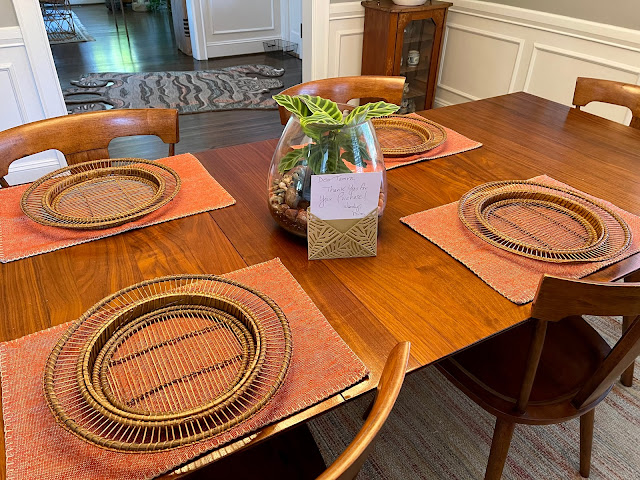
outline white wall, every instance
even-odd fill
[[[640,30],[640,5],[638,0],[617,0],[613,1],[593,0],[491,0],[494,3],[501,4],[582,19],[598,23],[608,24],[632,29]],[[482,0],[486,2],[490,0]]]
[[[590,76],[640,84],[640,31],[476,0],[453,0],[454,5],[449,11],[443,48],[443,55],[434,106],[443,106],[522,90],[551,100],[570,105],[577,76]],[[306,37],[303,65],[303,80],[360,74],[360,70],[364,21],[364,10],[359,1],[309,0],[310,4],[303,12],[306,22],[313,14],[312,38]],[[627,124],[631,116],[625,108],[598,104],[588,106],[587,110]],[[307,46],[313,42],[314,48]]]

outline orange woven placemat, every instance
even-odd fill
[[[224,275],[253,287],[269,296],[282,308],[290,323],[293,341],[293,356],[284,384],[266,407],[248,420],[225,433],[198,443],[164,452],[150,453],[120,453],[98,447],[83,441],[57,424],[45,400],[43,390],[43,370],[49,353],[69,324],[62,325],[12,341],[0,344],[0,369],[2,385],[2,403],[5,432],[7,479],[94,479],[127,480],[151,478],[172,469],[206,452],[214,449],[306,408],[347,388],[365,377],[367,371],[364,365],[337,334],[294,278],[278,259],[269,261]]]
[[[619,214],[628,224],[633,236],[630,246],[614,258],[604,262],[572,263],[552,263],[531,259],[499,249],[478,238],[465,227],[458,216],[458,201],[404,217],[400,220],[441,248],[469,268],[486,283],[514,303],[523,304],[533,300],[541,275],[547,274],[576,279],[586,276],[608,265],[612,264],[640,251],[640,217],[623,210],[606,201],[587,195],[591,199],[601,202]],[[542,183],[567,188],[571,187],[544,175],[531,179]]]
[[[196,158],[190,154],[182,154],[177,156],[165,158],[157,161],[174,169],[182,179],[182,186],[176,197],[165,206],[137,220],[120,226],[102,230],[90,230],[80,231],[41,225],[26,217],[20,208],[20,198],[29,185],[21,185],[0,190],[0,262],[5,263],[114,235],[130,230],[141,228],[155,224],[233,205],[236,201],[209,174]]]
[[[399,157],[384,157],[385,167],[387,170],[419,162],[443,157],[460,153],[481,147],[482,143],[470,139],[462,135],[455,131],[443,126],[447,134],[447,138],[443,144],[433,149],[426,152],[414,155]],[[416,114],[410,114],[409,117],[416,117],[423,118]]]

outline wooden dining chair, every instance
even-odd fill
[[[304,424],[289,429],[274,437],[222,458],[198,470],[194,463],[192,468],[183,468],[160,478],[171,480],[185,477],[192,478],[244,478],[279,479],[295,478],[325,480],[349,480],[356,477],[368,455],[375,439],[390,414],[402,386],[409,358],[410,342],[400,342],[393,348],[387,359],[377,388],[376,395],[364,424],[354,439],[337,459],[326,470],[324,463],[311,434]]]
[[[179,140],[178,112],[174,109],[118,109],[69,115],[42,120],[22,125],[0,132],[0,186],[7,187],[8,185],[4,177],[8,172],[9,166],[15,160],[54,148],[64,154],[69,165],[86,161],[109,158],[108,146],[113,138],[137,135],[157,135],[164,143],[169,144],[169,156],[175,155],[175,145]]]
[[[410,353],[410,342],[401,342],[394,347],[386,362],[377,388],[376,397],[364,424],[354,439],[332,464],[316,480],[351,480],[357,476],[369,453],[378,434],[388,417],[395,403],[403,383]]]
[[[580,472],[583,477],[589,477],[595,407],[606,397],[616,379],[640,352],[640,287],[640,283],[603,283],[570,280],[544,275],[532,306],[531,319],[505,332],[492,337],[437,364],[438,368],[458,387],[481,407],[497,417],[485,479],[500,479],[508,452],[515,424],[528,424],[539,425],[560,423],[580,416]],[[617,315],[632,316],[636,318],[613,348],[580,315]]]
[[[576,83],[573,100],[573,104],[578,110],[589,103],[595,101],[624,106],[630,109],[632,113],[632,117],[630,126],[634,128],[640,129],[640,85],[636,85],[607,80],[583,77],[578,77]]]
[[[366,76],[354,76],[330,78],[312,81],[293,86],[279,93],[291,96],[305,94],[323,97],[338,103],[345,103],[354,99],[378,99],[395,104],[400,105],[402,101],[405,77],[401,76]],[[279,110],[282,125],[286,124],[291,114],[280,105]]]

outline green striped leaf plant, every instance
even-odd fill
[[[305,134],[310,140],[308,144],[290,151],[280,159],[278,170],[281,174],[300,165],[307,165],[313,174],[348,173],[352,171],[347,164],[365,168],[370,159],[362,139],[358,138],[356,126],[372,118],[390,115],[398,110],[399,106],[381,101],[356,107],[345,116],[335,102],[318,96],[304,95],[291,96],[279,94],[273,97],[276,102],[297,117]]]

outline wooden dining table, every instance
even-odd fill
[[[267,173],[277,139],[205,151],[195,154],[208,171],[238,201],[234,206],[160,224],[22,260],[0,265],[0,341],[5,341],[75,319],[96,302],[126,286],[158,276],[188,273],[221,274],[279,257],[342,338],[371,371],[368,379],[325,401],[216,452],[181,470],[187,471],[309,419],[376,387],[385,359],[397,341],[411,341],[410,371],[415,371],[529,318],[530,304],[516,305],[495,291],[462,264],[399,221],[401,217],[455,201],[476,185],[493,180],[526,179],[543,173],[640,216],[640,131],[523,92],[508,95],[421,112],[424,116],[484,144],[481,148],[388,171],[388,202],[379,227],[377,257],[308,261],[306,240],[291,235],[274,223],[267,206]],[[640,269],[639,253],[588,276],[592,280],[609,281],[620,279]]]

